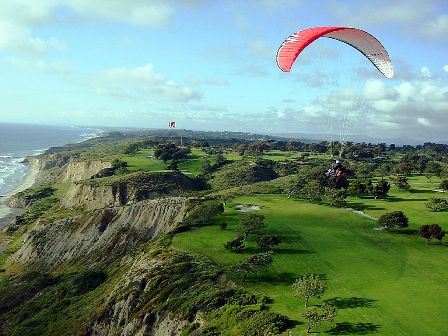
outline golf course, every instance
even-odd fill
[[[431,212],[424,206],[428,197],[441,196],[432,191],[440,181],[436,178],[430,183],[423,176],[410,177],[412,191],[400,191],[393,186],[388,197],[384,199],[349,197],[347,207],[364,210],[366,214],[377,217],[389,211],[402,210],[409,218],[409,227],[403,230],[379,231],[376,221],[343,209],[314,204],[280,195],[259,195],[238,197],[227,203],[224,214],[218,218],[214,226],[194,228],[189,231],[176,234],[172,242],[173,248],[205,255],[228,270],[228,278],[239,285],[266,296],[271,299],[270,305],[277,311],[293,320],[299,320],[304,309],[304,300],[292,297],[292,284],[299,276],[311,273],[318,274],[326,280],[327,290],[321,299],[311,299],[310,305],[319,305],[326,301],[339,308],[334,328],[320,328],[322,334],[341,335],[359,335],[368,334],[391,335],[439,335],[448,334],[448,328],[444,316],[448,315],[446,283],[448,272],[445,264],[447,247],[444,243],[435,242],[428,245],[417,234],[417,228],[424,224],[438,223],[446,230],[448,226],[448,216],[442,212]],[[261,207],[260,213],[265,216],[265,233],[280,236],[283,242],[274,248],[273,262],[265,272],[249,276],[244,283],[241,276],[232,274],[229,267],[258,249],[250,235],[243,252],[233,254],[224,248],[224,244],[235,237],[237,224],[246,214],[233,209],[238,204],[254,204]],[[305,328],[299,321],[292,331],[294,335],[305,334]],[[220,221],[229,225],[223,231],[219,226]]]

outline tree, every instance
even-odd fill
[[[244,217],[239,223],[238,232],[239,232],[244,235],[244,239],[247,239],[248,235],[253,233],[257,233],[265,227],[264,220],[264,215],[252,213],[250,213]]]
[[[433,239],[442,240],[445,235],[445,233],[442,229],[438,224],[427,224],[425,225],[424,225],[419,228],[419,232],[420,236],[427,239],[427,246],[432,238]]]
[[[168,160],[178,160],[186,158],[187,156],[191,151],[189,148],[179,147],[177,146],[173,143],[164,143],[166,144],[161,144],[157,145],[154,151],[154,156],[159,159],[163,160],[165,164]]]
[[[307,183],[304,186],[301,190],[299,194],[299,197],[306,199],[307,199],[311,202],[320,202],[322,199],[322,187],[319,182],[315,180],[312,180]]]
[[[397,174],[399,174],[407,176],[411,175],[412,172],[414,168],[414,164],[410,162],[400,162],[394,166],[393,171],[394,172]]]
[[[335,206],[339,207],[345,204],[346,193],[345,190],[335,189],[325,187],[324,190],[322,197],[323,202],[331,206]]]
[[[448,180],[442,180],[439,186],[440,189],[444,190],[448,190]]]
[[[333,306],[326,303],[319,307],[311,307],[306,309],[302,314],[306,321],[307,325],[307,329],[306,333],[308,334],[311,330],[313,328],[320,326],[325,323],[332,323],[337,314],[337,309]]]
[[[367,163],[363,163],[356,167],[356,174],[359,178],[366,179],[372,176],[373,174],[374,169],[374,165],[372,164]]]
[[[228,226],[229,225],[225,222],[221,222],[219,225],[220,229],[222,230],[226,230]]]
[[[448,211],[448,200],[443,198],[439,198],[433,197],[431,199],[430,197],[426,205],[432,212],[441,212]]]
[[[273,260],[272,257],[272,251],[267,252],[255,254],[246,258],[233,266],[232,268],[235,273],[243,273],[243,282],[245,282],[248,274],[258,273],[264,270],[267,266],[271,264]]]
[[[381,177],[381,179],[384,179],[385,177],[390,175],[391,171],[391,167],[390,165],[385,163],[386,164],[381,164],[376,171]]]
[[[409,190],[411,187],[408,181],[407,177],[403,176],[398,176],[392,179],[394,183],[399,189],[404,190]]]
[[[305,307],[307,307],[310,298],[313,297],[320,298],[325,291],[326,285],[324,281],[320,279],[319,275],[311,274],[296,279],[292,287],[293,289],[293,296],[299,298],[305,299]]]
[[[390,189],[390,185],[387,181],[382,179],[381,181],[380,179],[374,188],[373,186],[372,193],[376,200],[379,197],[386,197]]]
[[[438,163],[434,161],[430,161],[426,166],[425,171],[425,175],[428,179],[430,183],[433,182],[431,181],[433,176],[440,176],[443,170],[442,166]]]
[[[404,213],[403,211],[392,211],[394,212],[387,213],[383,215],[378,219],[378,223],[379,225],[384,227],[387,232],[391,227],[396,227],[403,228],[408,226],[408,219]]]
[[[179,164],[178,160],[173,159],[170,164],[169,164],[167,168],[174,171],[178,171],[178,164]]]
[[[245,240],[243,236],[237,236],[236,238],[228,242],[224,245],[225,248],[231,252],[240,252],[245,247],[244,243],[244,239]]]
[[[369,181],[371,184],[371,180],[368,180],[367,183],[363,182],[360,180],[354,180],[350,182],[350,185],[348,189],[348,194],[352,196],[362,197],[367,195],[369,192],[369,190],[367,184]]]
[[[267,252],[272,246],[276,246],[280,244],[282,240],[281,239],[279,236],[266,235],[262,235],[257,241],[257,244],[262,251]]]
[[[301,191],[303,188],[307,183],[308,182],[306,178],[301,176],[299,176],[293,180],[285,189],[289,199],[292,196],[298,197],[301,195]]]

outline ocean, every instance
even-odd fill
[[[20,186],[28,173],[28,166],[23,163],[24,157],[38,154],[53,146],[58,146],[70,143],[80,142],[87,139],[94,137],[101,132],[102,129],[81,127],[70,127],[17,124],[0,123],[0,195],[4,195]]]

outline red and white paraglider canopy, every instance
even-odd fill
[[[168,123],[168,127],[171,128],[175,128],[176,126],[176,122],[174,121],[169,121]]]
[[[364,31],[359,29],[347,27],[335,27],[328,26],[324,27],[317,27],[301,30],[287,38],[282,44],[277,53],[277,63],[280,69],[286,72],[290,71],[293,64],[296,59],[305,48],[320,37],[325,37],[335,39],[345,43],[353,47],[359,51],[372,62],[375,67],[387,78],[393,78],[394,74],[392,63],[388,53],[383,46],[375,37]]]

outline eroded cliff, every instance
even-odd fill
[[[15,263],[28,264],[41,263],[47,266],[52,267],[59,265],[65,261],[73,259],[88,260],[103,260],[113,256],[125,253],[137,244],[146,242],[162,233],[172,231],[185,216],[188,198],[172,197],[158,200],[144,201],[133,205],[94,210],[83,215],[76,216],[50,223],[39,221],[29,233],[20,248],[10,257],[10,262]]]

